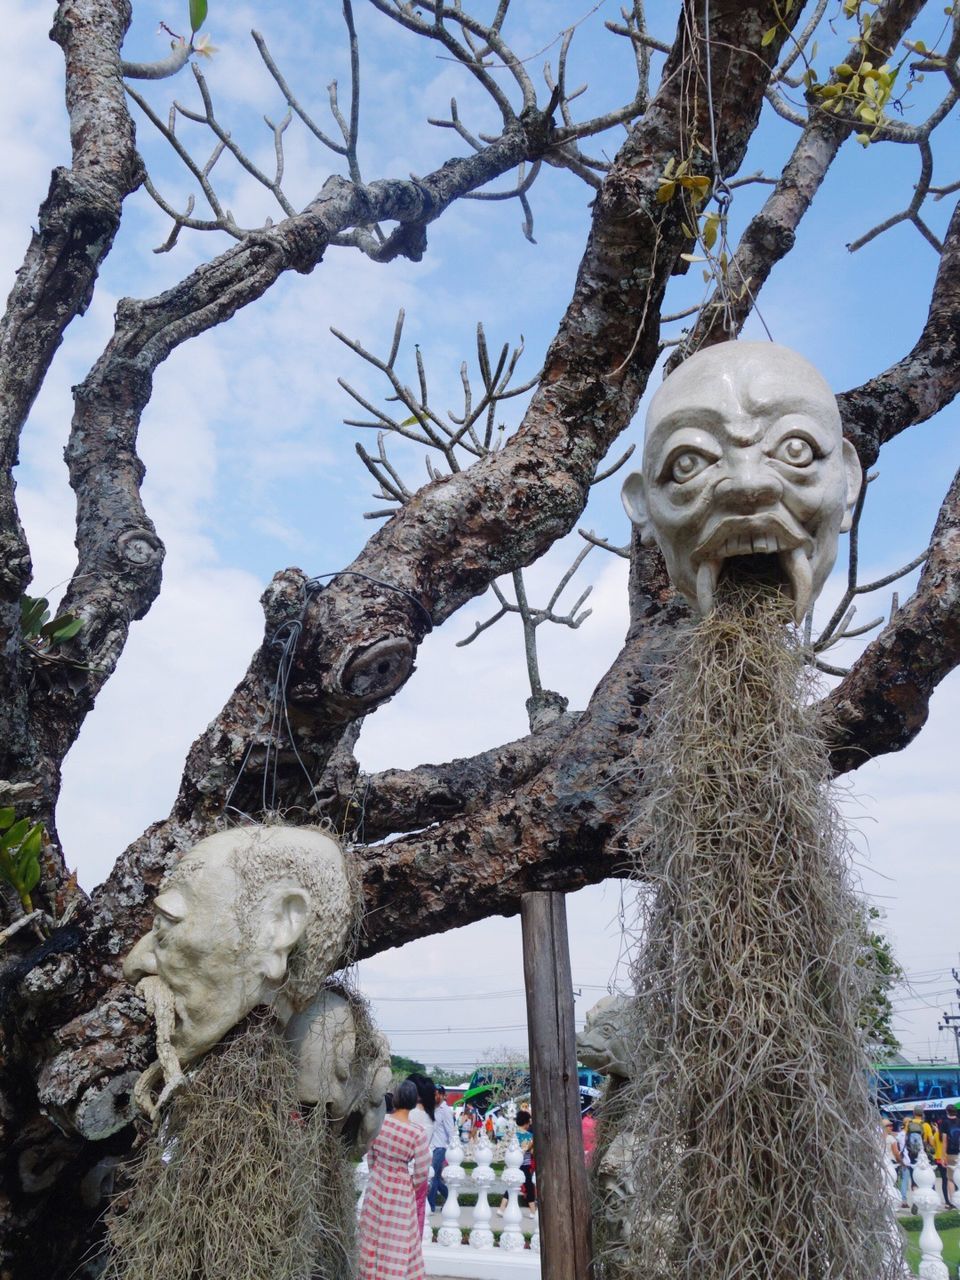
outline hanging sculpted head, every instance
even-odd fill
[[[328,976],[349,959],[358,903],[344,853],[337,841],[318,829],[263,825],[223,832],[197,843],[174,867],[156,896],[154,925],[127,956],[123,971],[142,996],[156,1023],[156,1057],[136,1082],[133,1099],[156,1126],[131,1177],[129,1204],[112,1222],[109,1280],[186,1279],[196,1277],[347,1275],[350,1270],[354,1195],[350,1148],[364,1148],[380,1126],[390,1074],[389,1047],[357,994]],[[248,1018],[259,1005],[269,1011]]]
[[[182,1066],[202,1055],[258,1005],[273,1005],[281,994],[293,1009],[304,1007],[343,957],[354,919],[353,902],[343,853],[336,841],[317,829],[276,826],[230,830],[202,840],[179,861],[163,883],[156,898],[153,928],[137,943],[124,961],[124,974],[132,984],[150,978],[149,987],[173,1012],[167,1041]]]
[[[703,617],[711,611],[718,584],[727,573],[778,584],[792,596],[795,619],[800,622],[823,587],[835,560],[839,533],[849,529],[863,476],[854,447],[843,438],[836,398],[818,371],[797,353],[775,344],[737,341],[715,345],[691,356],[663,382],[651,401],[647,416],[642,470],[629,475],[622,489],[627,514],[638,525],[643,544],[660,546],[672,583]]]

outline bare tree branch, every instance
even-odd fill
[[[838,773],[855,769],[876,755],[903,749],[915,737],[927,719],[930,696],[942,679],[960,663],[960,591],[958,581],[960,561],[960,473],[957,473],[941,507],[916,592],[898,610],[826,701],[835,728],[836,742],[831,758]]]
[[[26,681],[22,667],[19,600],[31,575],[29,550],[15,504],[13,475],[22,428],[68,324],[88,307],[101,263],[112,248],[123,201],[141,181],[141,166],[135,150],[134,129],[123,98],[119,52],[131,15],[123,0],[78,0],[58,7],[51,35],[63,50],[66,67],[66,103],[71,122],[71,168],[56,168],[23,263],[17,273],[0,326],[0,574],[0,649],[4,654],[0,684],[0,776],[14,777],[30,754],[32,745],[24,740]],[[38,809],[50,808],[57,788],[52,782]]]
[[[843,393],[838,397],[845,433],[855,445],[865,466],[872,465],[881,445],[912,425],[925,421],[953,399],[960,390],[960,209],[959,205],[954,211],[947,230],[927,318],[916,344],[903,359],[861,386]]]
[[[739,333],[773,267],[794,247],[796,229],[809,208],[843,142],[859,125],[843,117],[817,110],[803,123],[803,130],[773,191],[745,230],[727,268],[723,288],[715,291],[701,309],[699,319],[667,361],[665,374],[678,366],[691,352]],[[923,0],[884,0],[870,28],[870,48],[860,51],[859,61],[879,59],[881,49],[889,56],[923,5]],[[835,73],[829,83],[841,83]]]

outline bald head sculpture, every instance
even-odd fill
[[[168,1041],[182,1066],[201,1056],[258,1005],[274,1005],[281,995],[293,1010],[304,1006],[343,957],[353,922],[353,902],[343,853],[336,841],[318,829],[278,827],[237,828],[207,837],[186,853],[165,879],[156,898],[154,924],[127,955],[123,972],[130,983],[148,982],[148,990],[162,991],[173,1016]]]
[[[642,469],[629,475],[623,485],[623,502],[645,545],[660,546],[672,583],[703,617],[711,611],[718,583],[725,574],[738,572],[778,584],[792,596],[794,617],[799,624],[823,587],[836,558],[839,533],[849,530],[863,476],[855,450],[843,437],[836,397],[818,371],[799,354],[775,344],[737,341],[715,345],[691,356],[663,382],[651,401],[647,416]]]

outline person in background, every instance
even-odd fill
[[[435,1087],[432,1079],[420,1073],[411,1073],[407,1078],[416,1088],[418,1097],[416,1105],[410,1112],[410,1122],[421,1128],[429,1146],[433,1131],[435,1110]],[[425,1177],[423,1184],[417,1187],[416,1196],[417,1222],[422,1236],[425,1217],[425,1209],[428,1190],[428,1182]]]
[[[466,1147],[472,1139],[475,1129],[479,1126],[480,1121],[475,1108],[473,1104],[468,1102],[463,1105],[459,1119],[459,1131],[462,1145]]]
[[[406,1079],[395,1090],[393,1111],[386,1116],[367,1153],[370,1176],[363,1202],[358,1229],[358,1280],[424,1280],[424,1266],[421,1241],[423,1227],[417,1228],[416,1187],[425,1187],[429,1160],[428,1143],[421,1127],[411,1123],[412,1110],[416,1108],[418,1096],[415,1084]]]
[[[596,1122],[592,1104],[585,1108],[581,1117],[582,1138],[586,1163],[588,1168],[592,1162],[593,1153],[596,1145]]]
[[[522,1153],[521,1170],[524,1175],[524,1193],[530,1218],[535,1217],[537,1212],[536,1197],[536,1187],[533,1175],[535,1168],[533,1152],[534,1138],[530,1112],[520,1108],[516,1114],[516,1137]],[[497,1211],[502,1217],[508,1203],[508,1198],[504,1196]]]
[[[902,1147],[902,1134],[897,1132],[897,1128],[894,1121],[884,1117],[882,1121],[882,1129],[887,1156],[894,1165],[901,1197],[901,1208],[908,1208],[907,1196],[910,1185],[910,1167],[904,1155]]]
[[[952,1198],[957,1189],[957,1166],[960,1159],[960,1114],[955,1104],[948,1104],[942,1128],[943,1137],[946,1174],[945,1192],[951,1207],[955,1207]]]
[[[430,1141],[431,1150],[432,1174],[428,1195],[428,1201],[431,1212],[436,1211],[438,1193],[442,1193],[444,1203],[449,1193],[448,1189],[443,1179],[442,1172],[446,1159],[447,1147],[453,1145],[455,1133],[455,1123],[452,1109],[447,1103],[445,1086],[437,1085],[435,1095],[435,1113],[434,1124]]]
[[[941,1189],[946,1207],[953,1208],[948,1189],[948,1172],[946,1154],[946,1139],[945,1128],[942,1122],[934,1119],[931,1123],[932,1137],[932,1149],[931,1162],[941,1183]]]
[[[924,1151],[932,1160],[933,1148],[933,1128],[924,1118],[924,1109],[920,1103],[913,1107],[913,1114],[905,1120],[903,1127],[904,1136],[903,1155],[909,1165],[911,1185],[915,1185],[913,1171]]]

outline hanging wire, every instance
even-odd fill
[[[232,805],[233,796],[246,770],[261,732],[269,720],[269,731],[264,744],[265,751],[261,787],[261,807],[263,812],[274,812],[277,807],[279,784],[278,774],[283,733],[308,785],[311,796],[315,795],[316,783],[299,750],[289,715],[287,692],[294,659],[302,636],[305,615],[311,596],[325,589],[323,580],[347,576],[359,578],[386,590],[397,593],[413,604],[418,611],[426,634],[433,630],[433,617],[419,599],[408,590],[360,571],[341,570],[315,575],[305,582],[299,616],[285,620],[277,628],[264,647],[279,651],[276,676],[272,684],[269,706],[257,723],[223,805],[223,814],[231,812],[249,822],[250,815]]]
[[[704,38],[706,45],[705,76],[713,176],[713,195],[716,201],[722,237],[725,243],[728,214],[733,200],[733,193],[722,171],[718,152],[712,81],[712,49],[710,23],[710,0],[703,0]],[[733,312],[726,269],[717,275],[717,290],[720,296],[725,328],[729,339],[737,338],[736,319]],[[772,334],[757,304],[756,298],[749,286],[749,282],[736,261],[736,255],[732,253],[727,255],[727,263],[735,266],[743,287],[750,297],[752,306],[769,340],[774,341]]]

